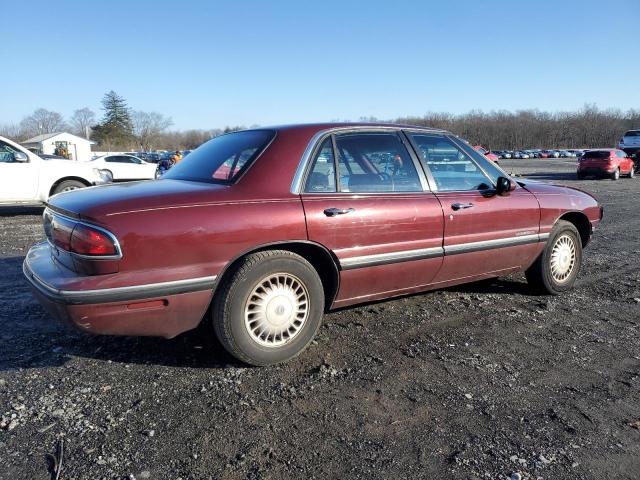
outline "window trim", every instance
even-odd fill
[[[431,183],[420,159],[413,150],[411,143],[407,141],[403,127],[367,125],[354,126],[334,127],[319,131],[310,140],[302,156],[292,180],[290,192],[295,195],[377,195],[408,195],[432,192]],[[334,136],[350,133],[395,133],[406,149],[416,169],[422,190],[410,192],[341,192],[339,188],[337,148]],[[334,167],[336,178],[336,192],[307,192],[305,189],[307,178],[310,173],[310,169],[316,154],[321,145],[331,135],[334,159]],[[444,133],[444,130],[427,130],[415,129],[425,133]]]

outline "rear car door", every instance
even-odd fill
[[[443,213],[438,200],[428,189],[426,178],[417,158],[410,151],[407,140],[400,130],[339,131],[320,139],[310,158],[311,162],[304,180],[301,195],[305,211],[309,239],[323,245],[335,255],[340,267],[340,287],[335,304],[337,306],[400,294],[409,289],[418,290],[433,280],[442,264]]]
[[[440,202],[444,212],[444,263],[434,282],[445,283],[474,277],[491,276],[530,265],[540,251],[539,233],[540,213],[538,201],[533,194],[519,186],[504,196],[494,194],[497,177],[507,175],[472,148],[453,136],[420,132],[408,132],[414,147],[426,167],[431,186]]]

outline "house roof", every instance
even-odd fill
[[[65,134],[73,137],[81,141],[89,142],[91,144],[95,144],[96,142],[88,140],[84,138],[71,134],[67,132],[54,132],[56,133],[41,134],[26,140],[20,143],[25,144],[40,143],[60,135]]]

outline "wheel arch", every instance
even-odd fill
[[[73,176],[66,176],[56,180],[52,185],[49,190],[48,197],[51,197],[54,193],[54,192],[58,185],[63,182],[69,180],[77,181],[81,183],[86,187],[91,186],[91,182],[90,182],[85,179],[81,177]]]
[[[337,258],[328,249],[322,245],[317,243],[305,240],[293,240],[291,241],[283,241],[273,242],[256,246],[238,255],[226,265],[219,275],[216,287],[220,285],[235,268],[244,257],[251,254],[263,251],[272,250],[286,250],[297,254],[306,259],[315,269],[320,277],[325,294],[325,312],[329,309],[336,297],[339,289],[340,281],[340,277]]]
[[[556,222],[560,220],[568,221],[574,225],[578,231],[581,239],[582,247],[586,246],[590,240],[592,232],[592,227],[591,223],[588,218],[583,212],[577,211],[572,211],[565,213],[558,218]]]

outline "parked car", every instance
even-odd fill
[[[476,145],[472,147],[477,151],[483,155],[488,159],[496,163],[498,163],[498,156],[489,149],[480,145]]]
[[[152,179],[157,178],[157,172],[158,168],[155,163],[149,163],[135,156],[122,154],[124,155],[110,155],[98,157],[91,161],[95,166],[103,170],[107,171],[112,174],[113,181],[124,181]]]
[[[47,241],[31,247],[22,266],[37,298],[53,316],[69,322],[84,331],[100,334],[174,336],[198,326],[206,312],[222,345],[239,360],[254,365],[267,365],[288,360],[303,351],[316,335],[324,311],[523,271],[534,290],[557,295],[572,288],[578,274],[584,248],[602,217],[602,209],[591,195],[572,188],[513,178],[454,135],[442,130],[368,123],[284,126],[241,131],[218,136],[197,149],[158,181],[117,184],[52,197],[43,217]]]
[[[7,138],[0,137],[0,204],[35,203],[45,202],[53,195],[67,191],[109,182],[111,179],[108,173],[92,166],[85,162],[54,159],[44,159]]]
[[[630,155],[636,153],[640,151],[640,129],[633,129],[626,132],[623,137],[619,140],[618,148],[624,151]]]
[[[634,178],[635,174],[634,161],[624,151],[617,149],[593,149],[584,153],[578,162],[577,175],[579,179],[592,175],[600,177],[607,176],[614,180],[618,180],[621,175],[626,175],[630,178]]]

